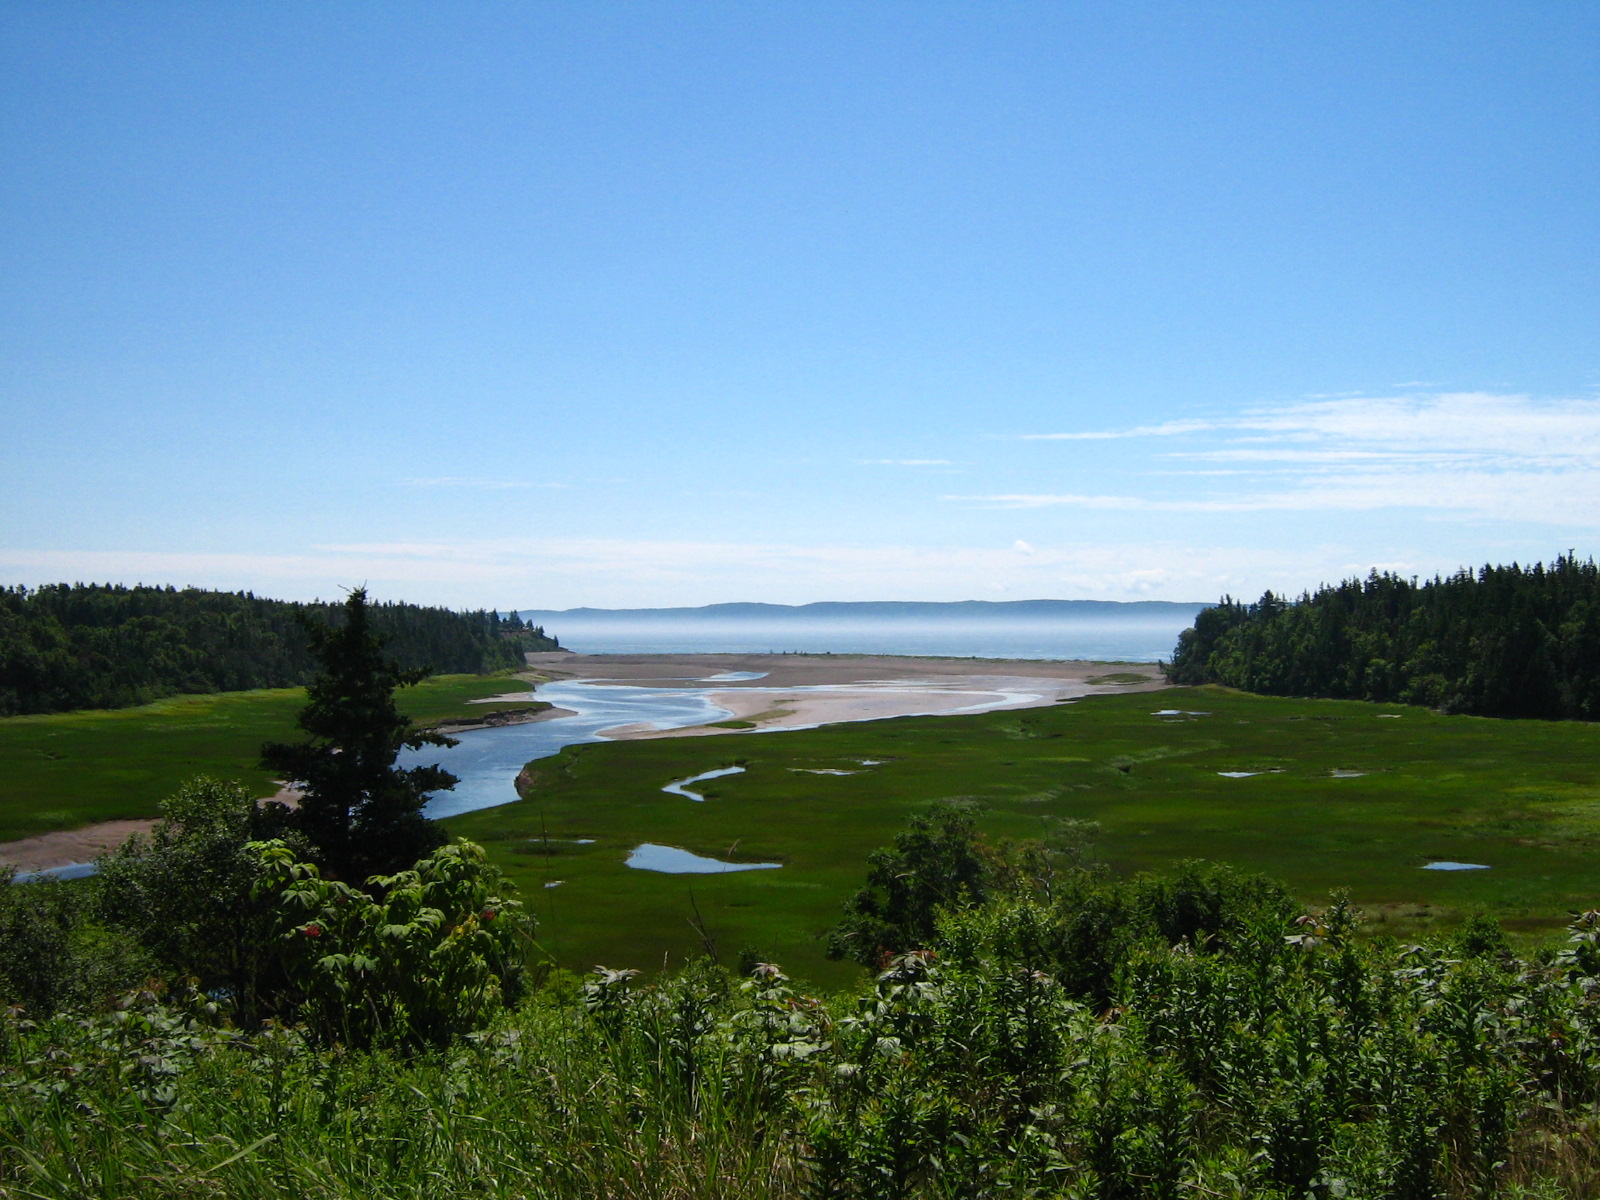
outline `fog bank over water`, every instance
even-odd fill
[[[758,604],[721,604],[697,608],[520,610],[522,618],[541,625],[566,648],[581,653],[755,653],[784,652],[1043,659],[1084,659],[1153,662],[1170,657],[1178,636],[1206,603],[1075,601],[1045,601],[929,603],[896,602],[820,603],[801,606]]]

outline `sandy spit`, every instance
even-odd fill
[[[731,729],[714,724],[662,731],[646,724],[625,725],[603,732],[607,738],[622,740],[753,732],[900,716],[1041,706],[1093,694],[1154,690],[1167,686],[1155,664],[1111,664],[1077,661],[1000,660],[828,655],[584,655],[550,653],[529,656],[530,664],[559,677],[624,682],[635,686],[702,687],[715,676],[744,672],[764,674],[757,680],[728,681],[710,697],[733,714],[732,720],[752,722],[751,729]],[[1138,683],[1093,683],[1089,681],[1113,674],[1141,676]]]
[[[90,861],[102,854],[113,850],[133,834],[147,834],[155,824],[154,819],[132,819],[102,822],[74,830],[53,832],[0,844],[0,862],[14,866],[20,871],[31,871]]]
[[[574,711],[553,706],[535,711],[521,711],[496,713],[480,718],[450,721],[419,727],[428,731],[449,735],[480,729],[535,723],[557,718],[575,715]]]

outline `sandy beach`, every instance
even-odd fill
[[[11,866],[22,872],[42,870],[91,861],[101,855],[114,850],[134,834],[148,834],[156,824],[155,818],[106,821],[72,830],[56,831],[0,844],[0,866]],[[260,803],[276,802],[296,807],[302,792],[282,786],[274,795],[261,798]]]
[[[530,666],[547,677],[625,683],[633,686],[702,688],[724,676],[757,675],[761,678],[730,679],[710,697],[732,713],[737,726],[721,723],[662,731],[648,725],[624,725],[604,732],[607,737],[621,739],[737,734],[911,715],[931,715],[1047,705],[1092,694],[1152,690],[1166,686],[1156,665],[883,656],[727,654],[723,655],[584,655],[551,653],[528,656]]]

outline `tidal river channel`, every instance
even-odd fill
[[[760,677],[746,673],[703,679],[708,688],[646,687],[587,681],[560,681],[540,685],[531,695],[574,714],[541,721],[475,730],[456,735],[460,744],[450,748],[426,747],[418,751],[402,751],[398,765],[439,764],[460,778],[454,790],[435,794],[424,811],[428,817],[440,819],[517,800],[514,782],[526,762],[553,755],[569,744],[601,741],[600,731],[623,725],[645,722],[663,729],[700,725],[731,717],[732,713],[710,701],[707,694],[728,682]]]
[[[659,688],[607,684],[595,681],[561,681],[540,685],[529,696],[552,704],[573,714],[531,723],[471,730],[457,736],[459,745],[447,748],[429,746],[418,751],[402,750],[398,760],[401,767],[437,763],[459,777],[455,789],[432,796],[424,811],[431,818],[442,818],[516,801],[515,779],[527,762],[555,754],[566,745],[604,740],[598,736],[602,730],[633,723],[649,723],[661,728],[680,728],[728,718],[733,714],[708,700],[708,692],[734,681],[762,677],[757,673],[735,673],[695,681],[711,685],[705,688]],[[15,883],[45,878],[77,879],[95,873],[93,862],[75,863],[16,874]]]

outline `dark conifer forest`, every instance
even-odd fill
[[[129,706],[176,694],[217,692],[304,684],[316,670],[303,619],[338,623],[341,604],[285,602],[253,595],[188,588],[79,584],[0,588],[0,716]],[[424,669],[441,673],[480,673],[522,665],[524,651],[557,649],[557,642],[514,614],[503,618],[493,611],[461,612],[402,603],[373,603],[369,609],[374,631],[387,639],[386,650],[402,669]]]
[[[1325,586],[1292,602],[1268,592],[1252,605],[1229,598],[1197,615],[1194,627],[1182,634],[1166,674],[1177,684],[1217,683],[1263,694],[1405,703],[1482,716],[1600,720],[1600,568],[1569,555],[1550,564],[1489,566],[1419,583],[1384,572]]]

